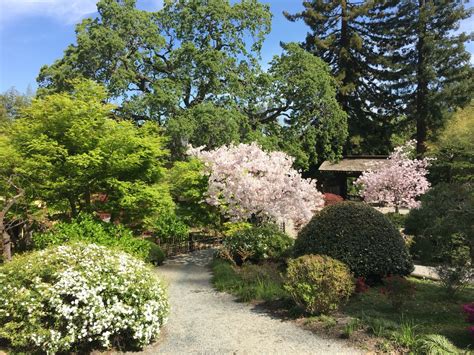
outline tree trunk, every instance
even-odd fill
[[[7,184],[11,186],[17,190],[17,194],[9,199],[6,200],[2,210],[0,212],[0,233],[2,237],[2,251],[4,262],[10,261],[12,257],[11,246],[11,238],[7,231],[5,224],[5,217],[12,206],[16,204],[16,203],[24,194],[24,190],[14,184],[13,179],[11,175],[7,182]]]
[[[75,199],[74,199],[71,197],[68,198],[68,199],[71,209],[71,214],[72,218],[75,218],[77,215],[77,208]]]
[[[85,206],[87,212],[89,213],[91,210],[91,195],[90,188],[88,185],[84,194]]]
[[[352,81],[351,69],[349,64],[350,48],[350,38],[347,14],[347,4],[346,0],[341,0],[341,35],[340,42],[339,65],[339,71],[344,71],[342,79],[342,83],[343,89],[342,96],[346,96],[350,93],[347,91],[347,85]]]
[[[9,261],[10,261],[12,257],[11,248],[11,238],[6,229],[4,221],[4,216],[5,216],[4,212],[0,212],[0,233],[2,237],[2,253],[4,262]]]
[[[428,90],[428,82],[426,76],[425,65],[426,67],[425,48],[426,21],[424,12],[425,10],[425,0],[419,0],[418,36],[417,51],[417,70],[416,108],[417,115],[416,118],[416,134],[417,144],[416,149],[418,157],[422,157],[426,151],[427,128],[428,112],[427,108]]]

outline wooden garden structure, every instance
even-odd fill
[[[319,170],[321,173],[321,179],[323,192],[328,192],[340,195],[346,200],[348,196],[347,180],[351,177],[356,178],[364,171],[371,169],[373,170],[386,164],[387,160],[387,156],[383,155],[362,155],[358,156],[347,156],[337,162],[325,161],[320,165]]]

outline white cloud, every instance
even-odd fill
[[[76,23],[86,16],[96,12],[96,4],[97,0],[0,0],[0,22],[2,25],[13,22],[17,19],[24,16],[45,16],[53,18],[63,23],[70,24]]]
[[[96,4],[99,0],[0,0],[0,26],[10,23],[14,23],[16,19],[27,16],[44,16],[52,18],[59,22],[67,24],[73,24],[77,23],[82,19],[95,13],[97,9]],[[139,8],[151,11],[155,11],[163,8],[163,0],[138,0],[137,3]]]

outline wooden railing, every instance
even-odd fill
[[[158,241],[158,243],[167,256],[188,253],[193,251],[198,250],[206,249],[218,246],[222,243],[222,238],[223,237],[200,233],[190,233],[188,239],[175,239],[171,238],[168,240],[162,242]]]

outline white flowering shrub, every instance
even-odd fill
[[[169,306],[165,288],[155,273],[142,262],[125,253],[115,251],[92,244],[71,244],[51,248],[18,257],[11,262],[0,267],[0,339],[13,349],[28,352],[39,351],[53,354],[58,352],[85,351],[95,348],[109,348],[113,346],[131,348],[139,348],[151,342],[158,334],[168,315]]]

